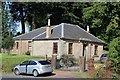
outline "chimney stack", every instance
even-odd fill
[[[49,38],[51,33],[50,21],[50,19],[48,19],[48,24],[46,28],[46,38]]]
[[[89,26],[87,26],[87,32],[89,32]]]
[[[46,29],[46,38],[49,38],[51,34],[51,30],[50,23],[50,16],[53,14],[49,14],[47,15],[48,17],[48,23]]]

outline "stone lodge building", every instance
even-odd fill
[[[49,58],[50,57],[54,54],[57,55],[58,59],[62,54],[67,54],[74,55],[74,57],[79,58],[79,56],[86,56],[87,58],[94,57],[92,56],[100,57],[100,54],[101,56],[103,50],[103,46],[104,42],[93,35],[88,32],[90,31],[86,31],[77,25],[65,23],[61,23],[61,24],[53,26],[42,27],[21,35],[14,37],[15,41],[15,44],[12,50],[11,49],[11,53],[19,54],[23,54],[28,51],[30,51],[30,55],[33,56],[44,56],[45,58],[46,54]]]

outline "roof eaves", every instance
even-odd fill
[[[64,40],[68,40],[79,41],[77,42],[81,41],[79,42],[84,42],[84,41],[92,43],[102,44],[104,44],[99,42],[88,40],[90,39],[86,40],[88,39],[84,40],[86,39],[82,40],[84,39],[80,40],[79,38],[79,40],[77,39],[65,38],[60,38]]]
[[[17,40],[32,40],[30,39],[14,39]]]

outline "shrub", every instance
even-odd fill
[[[104,76],[104,70],[103,66],[99,65],[95,65],[95,72],[94,77],[99,78],[100,78]]]
[[[106,62],[100,65],[101,64],[97,64],[94,66],[95,72],[95,73],[94,77],[101,78],[111,78],[112,77],[111,64],[112,64],[111,61],[106,61]]]
[[[68,68],[69,67],[71,67],[77,64],[76,61],[76,59],[71,55],[63,54],[60,59],[60,65]]]
[[[28,51],[24,53],[26,54],[24,55],[30,55],[30,51]]]
[[[110,42],[109,46],[109,50],[108,57],[112,62],[112,69],[115,74],[119,71],[120,71],[120,64],[119,66],[120,62],[120,37],[118,37],[114,39]],[[113,77],[114,78],[116,75],[113,76]]]

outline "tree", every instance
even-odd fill
[[[86,3],[78,3],[70,2],[72,3],[60,2],[56,3],[54,2],[50,3],[52,2],[45,2],[47,3],[43,2],[39,3],[33,2],[32,3],[30,2],[28,3],[12,3],[11,5],[12,9],[11,12],[13,15],[15,21],[20,21],[24,22],[22,24],[26,22],[24,21],[28,21],[31,26],[31,30],[35,29],[36,28],[40,28],[38,27],[47,25],[47,15],[48,13],[52,14],[51,19],[51,25],[55,25],[65,22],[65,23],[69,23],[76,24],[82,27],[83,25],[82,14],[83,16],[82,11],[83,8],[88,6],[90,4]],[[22,25],[23,30],[24,29],[24,25]],[[22,20],[23,19],[25,20]]]
[[[119,66],[120,62],[120,37],[118,37],[114,39],[110,42],[109,48],[109,52],[108,55],[109,59],[113,62],[112,66],[113,66],[114,71],[116,71],[120,70],[120,64]]]
[[[47,16],[46,7],[47,3],[41,3],[43,2],[39,3],[31,2],[33,3],[28,3],[27,11],[28,9],[26,19],[31,26],[30,29],[31,30],[38,28],[41,26],[48,24],[47,23]]]
[[[119,36],[120,36],[120,31],[119,33],[120,26],[119,28],[120,24],[120,13],[119,15],[120,11],[120,1],[119,3],[115,2],[111,3],[110,2],[106,3],[102,3],[100,2],[96,3],[92,2],[94,3],[90,3],[90,6],[83,9],[83,15],[82,19],[83,18],[85,23],[90,26],[91,33],[103,40],[108,44],[111,42],[109,41],[111,41],[115,38]],[[108,49],[108,45],[106,46]]]
[[[15,22],[16,23],[17,22],[21,22],[22,28],[22,33],[25,33],[25,24],[27,13],[27,4],[25,3],[20,2],[22,3],[19,2],[14,2],[8,6],[12,7],[11,8],[10,12],[11,12],[13,19]]]
[[[0,1],[0,35],[1,33],[0,38],[0,52],[1,54],[1,49],[2,45],[1,47],[2,43],[2,40],[1,42],[2,38],[2,6]]]
[[[13,25],[13,22],[8,10],[6,6],[7,6],[7,3],[2,3],[2,9],[3,7],[2,14],[2,37],[1,35],[2,38],[0,42],[2,43],[2,47],[4,50],[5,51],[6,49],[9,54],[10,50],[11,49],[12,49],[14,42],[13,38],[12,40],[13,35],[12,31],[13,32],[12,30],[14,29],[11,29]]]

